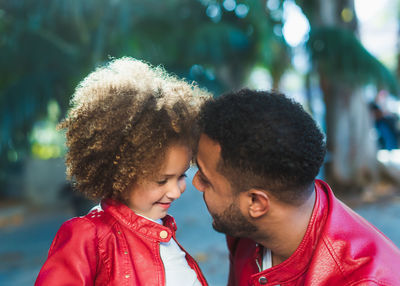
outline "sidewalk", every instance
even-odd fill
[[[28,206],[20,205],[16,205],[15,209],[17,220],[13,215],[6,218],[10,218],[4,227],[0,227],[0,285],[15,286],[24,286],[33,285],[37,274],[46,257],[51,241],[62,222],[71,216],[68,210],[35,210]],[[3,221],[5,221],[4,216],[3,212]]]
[[[15,286],[24,286],[33,285],[38,272],[46,258],[48,249],[55,234],[61,224],[74,215],[71,208],[65,206],[51,209],[33,209],[23,205],[14,204],[10,209],[0,208],[0,220],[6,216],[13,218],[7,225],[0,226],[0,285]],[[178,227],[177,237],[181,244],[195,257],[209,282],[210,286],[219,286],[226,285],[226,280],[228,269],[228,258],[224,236],[214,231],[211,226],[211,219],[203,202],[202,194],[194,189],[192,185],[188,183],[188,188],[179,200],[174,203],[170,213],[175,217]],[[400,248],[400,196],[393,196],[390,201],[384,201],[356,206],[355,210],[385,233],[396,245]],[[189,182],[195,172],[191,168],[187,173]]]

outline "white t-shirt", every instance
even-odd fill
[[[185,256],[187,255],[181,249],[172,237],[169,242],[160,242],[160,255],[164,265],[165,274],[166,278],[166,286],[179,286],[183,285],[194,286],[202,286],[198,279],[195,271],[189,266]],[[146,217],[142,216],[143,217],[150,220],[162,225],[162,220],[160,219],[155,221]]]
[[[264,270],[268,269],[272,267],[272,254],[270,249],[266,248],[264,248],[263,259],[262,266],[262,270]]]

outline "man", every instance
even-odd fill
[[[325,145],[323,136],[316,124],[300,105],[280,94],[247,90],[237,92],[224,95],[205,104],[200,115],[200,123],[202,130],[197,157],[198,171],[193,180],[194,186],[202,192],[209,211],[213,218],[213,226],[216,230],[227,234],[227,240],[230,253],[230,271],[228,285],[400,285],[400,250],[378,230],[335,198],[328,185],[322,181],[315,179],[325,156]]]

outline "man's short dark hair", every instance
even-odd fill
[[[206,103],[203,107],[200,114],[200,123],[203,133],[220,144],[221,148],[221,157],[218,170],[229,179],[235,190],[242,191],[252,188],[262,188],[270,191],[280,200],[293,204],[307,198],[311,191],[311,186],[323,162],[326,150],[324,136],[311,116],[304,110],[300,104],[282,94],[271,92],[242,89],[242,90],[225,94]]]

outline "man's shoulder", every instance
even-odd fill
[[[381,231],[346,205],[334,197],[329,200],[328,208],[329,208],[326,220],[321,232],[321,237],[325,243],[330,244],[335,249],[339,249],[345,247],[358,253],[376,254],[376,249],[390,252],[400,259],[400,251],[389,238],[384,235]]]
[[[328,193],[328,214],[324,225],[321,231],[318,245],[314,253],[314,264],[324,265],[332,269],[336,269],[338,276],[346,277],[345,281],[354,281],[352,285],[359,285],[357,281],[381,281],[379,285],[392,285],[391,280],[400,281],[400,273],[397,268],[400,263],[400,250],[379,230],[332,195]]]
[[[333,246],[338,247],[350,244],[353,248],[359,249],[361,251],[373,251],[370,249],[365,249],[367,246],[376,245],[376,247],[393,249],[400,253],[400,251],[382,232],[369,222],[354,211],[340,200],[335,197],[333,193],[327,185],[324,186],[320,183],[319,191],[325,193],[327,199],[320,199],[325,202],[321,204],[321,208],[326,208],[326,218],[325,218],[319,235],[324,238],[327,243],[336,244]],[[320,195],[322,197],[321,192]]]

